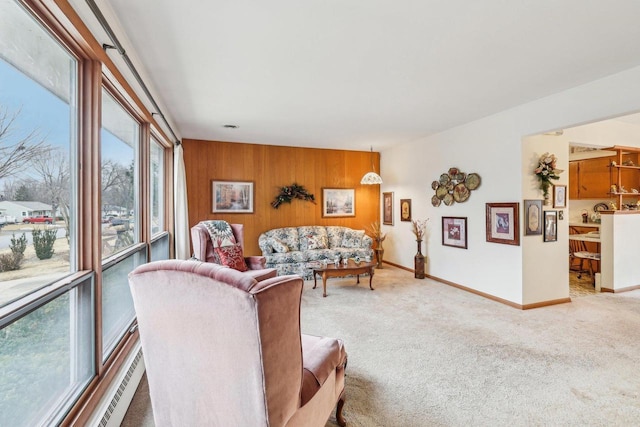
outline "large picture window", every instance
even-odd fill
[[[137,182],[137,156],[140,137],[140,126],[126,111],[107,91],[103,90],[102,99],[101,162],[102,170],[101,177],[102,229],[102,254],[103,258],[123,250],[138,242],[138,233],[136,228],[138,187]]]
[[[76,174],[74,166],[77,149],[76,125],[77,121],[77,61],[15,2],[10,0],[0,0],[0,293],[0,307],[18,299],[77,270],[75,253],[76,231],[76,197],[73,186]]]

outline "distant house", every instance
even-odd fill
[[[3,215],[13,216],[21,223],[24,218],[37,215],[52,215],[52,206],[45,203],[34,201],[8,201],[0,201],[0,209]]]

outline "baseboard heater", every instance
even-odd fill
[[[145,370],[144,361],[141,348],[139,341],[131,355],[114,379],[112,385],[106,393],[95,411],[91,421],[88,425],[96,427],[119,427],[123,420],[136,391]]]

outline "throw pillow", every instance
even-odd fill
[[[289,252],[289,248],[285,243],[280,240],[276,238],[271,238],[270,242],[269,242],[274,251],[275,252],[280,253],[284,253]]]
[[[308,248],[309,250],[320,249],[327,249],[327,245],[328,243],[326,237],[326,236],[313,235],[309,235],[308,237],[307,235],[308,244]]]
[[[230,246],[217,247],[214,249],[216,253],[220,258],[221,264],[242,272],[247,271],[248,268],[244,259],[242,249],[239,243],[234,245]]]
[[[343,237],[342,244],[341,246],[345,248],[360,248],[362,245],[362,240],[365,234],[364,230],[345,230]]]

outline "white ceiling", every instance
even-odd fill
[[[636,66],[640,65],[640,1],[636,0],[307,0],[102,0],[97,2],[179,136],[185,138],[339,149],[368,150],[372,145],[375,151],[413,140]],[[91,16],[84,0],[70,0],[102,43],[110,43]],[[225,124],[239,125],[239,130],[224,129]],[[111,58],[119,62],[117,51],[109,50]]]

